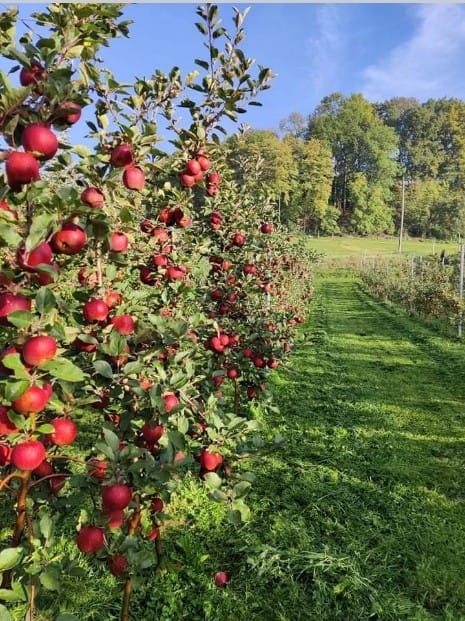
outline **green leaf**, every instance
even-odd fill
[[[113,371],[111,365],[107,361],[101,360],[97,360],[93,362],[93,365],[96,373],[106,378],[111,379],[113,378]]]
[[[49,231],[55,222],[56,218],[55,214],[42,214],[33,218],[29,234],[26,240],[25,247],[26,245],[26,251],[30,251],[33,249],[42,241],[47,237]]]
[[[15,225],[14,227],[6,223],[0,223],[0,239],[3,239],[7,244],[15,247],[19,245],[21,241],[21,236],[17,233]]]
[[[19,353],[9,354],[3,358],[2,362],[3,366],[9,369],[14,371],[14,377],[19,380],[29,380],[30,377],[21,361],[21,357]]]
[[[216,489],[220,489],[222,484],[222,480],[219,476],[219,475],[213,472],[209,472],[204,475],[204,479],[206,484],[209,488],[213,490]]]
[[[228,496],[223,492],[217,489],[215,489],[211,492],[211,496],[215,501],[220,502],[225,502],[228,500]]]
[[[6,385],[5,390],[5,400],[12,402],[22,395],[26,390],[30,384],[30,382],[25,380],[20,380],[16,382],[11,382]]]
[[[74,615],[73,614],[65,613],[64,614],[60,614],[56,619],[55,621],[80,621],[80,619]]]
[[[46,434],[54,433],[55,429],[53,425],[49,424],[45,423],[47,424],[43,424],[37,427],[37,430],[39,433]]]
[[[136,361],[132,362],[130,362],[125,365],[122,370],[123,374],[125,375],[129,375],[142,371],[144,367],[143,366],[140,362]]]
[[[53,529],[53,522],[49,515],[48,514],[44,514],[41,518],[39,524],[41,533],[47,541],[52,535]]]
[[[0,599],[8,602],[25,601],[27,600],[27,593],[22,584],[18,582],[14,582],[11,589],[4,589],[0,588]],[[0,609],[0,621],[3,621],[3,617],[1,615],[1,607]],[[5,619],[9,619],[6,616]]]
[[[208,34],[208,30],[204,23],[198,22],[196,22],[195,25],[200,32],[201,34],[206,35]]]
[[[46,314],[56,307],[56,298],[53,292],[49,288],[45,287],[41,287],[37,293],[36,298],[36,306],[38,311],[42,314]]]
[[[251,515],[250,508],[240,499],[232,501],[232,510],[235,511],[239,511],[241,518],[241,519],[244,523],[250,519],[250,513]]]
[[[247,494],[251,487],[251,483],[247,481],[241,481],[233,487],[232,492],[232,496],[233,500],[235,500],[243,497]]]
[[[199,66],[207,70],[209,69],[209,63],[206,61],[199,59],[195,59],[194,62]]]
[[[23,553],[23,547],[16,547],[14,548],[6,548],[0,552],[0,571],[6,571],[11,569],[20,563]]]
[[[84,374],[81,369],[69,360],[61,357],[55,357],[54,359],[40,366],[40,370],[45,370],[58,379],[70,382],[82,382],[85,378]]]
[[[28,311],[18,310],[8,314],[8,321],[16,327],[22,329],[30,326],[35,318],[34,314]]]
[[[232,510],[228,511],[228,517],[231,523],[235,526],[241,526],[242,522],[242,519],[240,511],[236,510]]]
[[[6,607],[0,604],[0,621],[13,621],[13,620]],[[6,589],[3,590],[6,591]]]
[[[39,579],[41,583],[47,590],[54,591],[59,591],[61,586],[61,575],[59,571],[53,567],[49,567],[39,575]]]
[[[106,444],[111,448],[113,452],[117,452],[119,449],[120,441],[117,435],[111,430],[107,428],[103,428],[103,433]]]

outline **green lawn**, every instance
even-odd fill
[[[463,621],[465,617],[465,441],[464,384],[465,350],[462,343],[446,339],[400,312],[370,298],[352,277],[331,275],[317,279],[309,322],[303,326],[302,339],[286,367],[269,374],[278,409],[265,418],[265,437],[284,436],[285,445],[254,460],[248,467],[258,475],[249,500],[253,512],[250,522],[238,528],[226,524],[223,505],[211,503],[196,479],[188,479],[174,504],[171,524],[163,533],[167,565],[133,596],[132,617],[136,621],[367,621]],[[116,580],[103,572],[87,569],[87,576],[63,577],[64,590],[50,601],[50,612],[40,617],[40,621],[55,621],[51,610],[77,613],[81,621],[116,621],[119,596],[115,596]],[[232,580],[224,590],[214,586],[212,576],[218,569],[229,571]],[[63,544],[72,556],[77,553],[65,536]]]
[[[375,256],[386,257],[399,256],[398,248],[399,242],[398,238],[338,237],[311,237],[308,241],[308,246],[313,249],[326,255],[326,259],[338,261],[348,260],[358,262],[364,257],[371,257]],[[402,249],[402,255],[418,255],[440,254],[443,248],[448,255],[458,252],[458,243],[433,240],[425,240],[412,238],[403,240]]]

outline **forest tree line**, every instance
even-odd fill
[[[410,236],[455,239],[465,231],[465,102],[454,98],[431,99],[423,103],[413,98],[395,98],[382,103],[371,103],[358,93],[345,97],[338,92],[324,98],[308,118],[294,112],[280,123],[279,131],[246,128],[225,140],[229,148],[229,165],[240,182],[247,169],[247,184],[266,185],[277,207],[282,222],[312,234],[332,234],[345,233],[366,235],[398,233],[403,193],[405,209],[404,229]],[[242,165],[246,161],[255,161],[254,179],[250,180],[250,166]]]

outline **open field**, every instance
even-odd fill
[[[269,374],[278,409],[263,418],[265,439],[281,436],[285,443],[243,465],[258,475],[248,500],[252,510],[251,522],[237,528],[226,523],[224,505],[211,502],[197,480],[187,479],[181,493],[174,499],[170,522],[163,528],[164,568],[134,593],[131,618],[138,621],[169,621],[187,619],[194,621],[463,621],[465,617],[465,525],[464,472],[465,433],[463,369],[465,365],[465,350],[458,340],[443,338],[418,321],[369,297],[352,276],[328,276],[317,279],[310,320],[302,327],[302,338],[287,366]],[[39,598],[44,612],[36,621],[56,620],[56,611],[78,613],[80,621],[116,621],[115,578],[90,567],[84,557],[80,576],[64,576],[62,593]],[[72,557],[78,556],[72,542],[74,519],[70,519],[68,536],[62,537],[63,552]],[[232,576],[226,589],[216,589],[211,576],[220,568]],[[13,614],[14,621],[24,620],[24,609]]]
[[[398,237],[386,238],[341,237],[311,237],[308,241],[308,246],[316,251],[325,253],[325,260],[340,262],[348,261],[353,262],[360,262],[363,257],[379,257],[384,258],[411,255],[420,256],[434,254],[440,255],[443,248],[448,255],[458,252],[458,243],[433,240],[413,239],[404,239],[402,247],[402,254],[398,253]]]

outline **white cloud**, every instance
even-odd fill
[[[316,10],[315,25],[315,33],[309,41],[308,48],[310,63],[309,77],[311,82],[312,93],[318,100],[334,90],[334,85],[337,81],[343,52],[344,29],[341,23],[341,14],[336,5],[322,5]]]
[[[410,39],[391,51],[385,60],[366,68],[363,73],[364,83],[362,91],[370,101],[382,101],[395,96],[413,96],[423,101],[429,98],[452,97],[465,97],[465,83],[463,79],[463,68],[465,61],[465,6],[453,4],[427,4],[414,7],[418,25]]]

